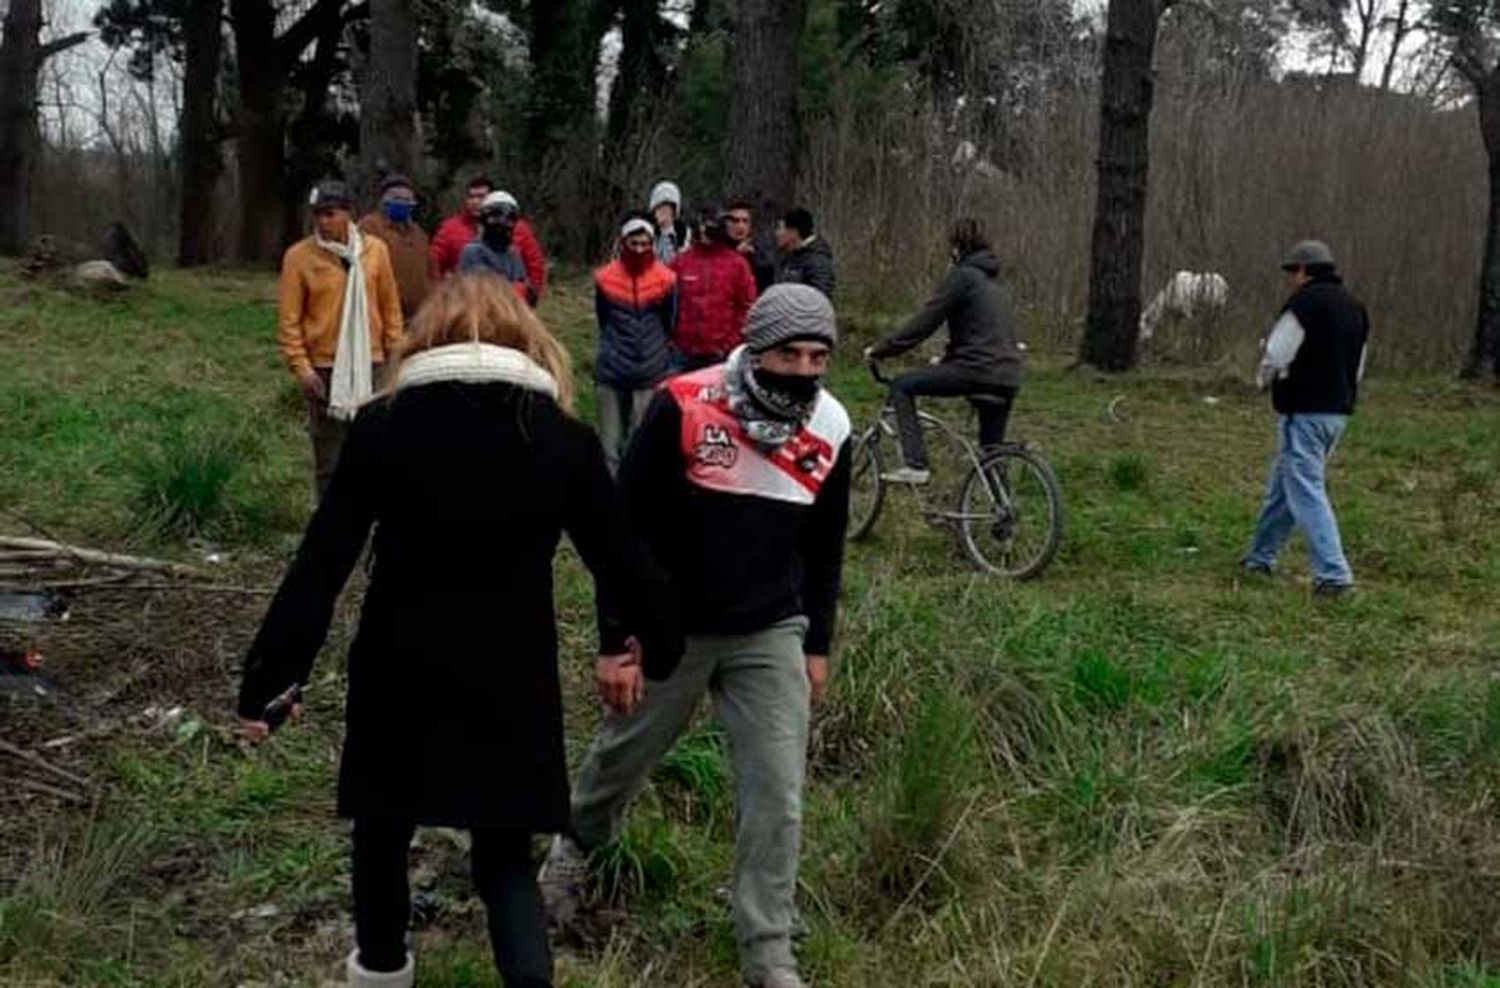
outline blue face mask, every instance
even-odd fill
[[[409,221],[415,211],[415,204],[403,202],[384,202],[383,209],[385,214],[392,222],[401,223]]]

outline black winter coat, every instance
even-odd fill
[[[643,636],[648,676],[667,676],[679,655],[669,624],[642,617],[670,595],[626,526],[598,441],[589,428],[565,415],[551,399],[510,384],[441,382],[412,387],[369,404],[352,424],[333,478],[248,654],[238,706],[240,716],[257,719],[267,702],[292,684],[305,682],[326,634],[336,599],[374,526],[373,567],[356,637],[350,649],[346,736],[339,778],[338,809],[344,817],[554,833],[567,827],[569,810],[552,582],[553,562],[561,533],[566,531],[604,592],[625,603],[623,621],[601,621],[601,650],[620,652],[627,632]]]
[[[879,359],[897,356],[920,344],[947,322],[949,337],[942,363],[959,366],[1007,387],[1021,386],[1021,359],[1016,337],[1016,324],[1009,292],[999,276],[1000,264],[991,251],[981,250],[960,259],[938,284],[927,302],[897,333],[872,348],[872,356]]]
[[[836,273],[831,245],[819,236],[815,236],[810,242],[790,252],[783,258],[777,276],[777,283],[797,283],[806,284],[818,289],[832,301],[836,285]]]

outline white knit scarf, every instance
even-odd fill
[[[396,382],[397,390],[439,382],[489,383],[495,382],[512,384],[556,399],[558,393],[556,380],[529,356],[519,350],[487,343],[469,342],[436,347],[413,354],[402,362]]]
[[[363,243],[359,228],[351,223],[348,227],[348,242],[342,243],[326,240],[315,234],[316,244],[346,262],[346,282],[334,364],[332,370],[328,409],[331,416],[344,421],[352,420],[360,407],[369,400],[373,393],[369,308],[366,281],[360,257]]]

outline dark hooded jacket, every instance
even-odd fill
[[[1008,387],[1020,387],[1021,357],[1016,338],[1016,323],[1009,291],[1000,278],[1000,262],[990,250],[980,250],[961,258],[941,280],[924,306],[895,334],[872,348],[872,356],[879,359],[897,356],[919,345],[947,321],[949,338],[942,363],[970,370]]]
[[[821,291],[831,300],[834,294],[836,278],[832,248],[826,240],[814,235],[800,247],[788,253],[782,260],[776,279],[778,283],[799,283],[809,285]]]

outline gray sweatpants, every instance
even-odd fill
[[[667,681],[648,682],[643,706],[629,718],[608,713],[587,754],[573,792],[573,838],[585,849],[597,848],[616,836],[626,804],[643,788],[650,772],[687,726],[703,693],[712,695],[715,714],[729,736],[736,783],[736,843],[733,910],[742,967],[747,980],[757,981],[773,968],[795,966],[791,943],[802,815],[802,799],[810,716],[810,694],[802,645],[808,622],[798,616],[745,636],[689,636],[683,661]]]
[[[654,388],[623,390],[596,382],[596,405],[599,436],[611,474],[615,474],[634,433],[639,427],[654,394]]]

